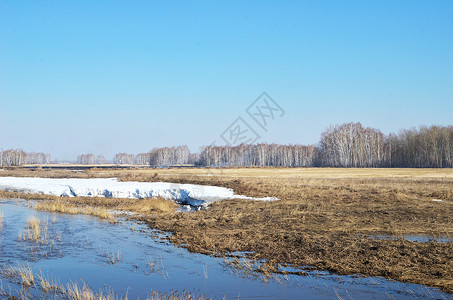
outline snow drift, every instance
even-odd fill
[[[66,179],[48,178],[22,177],[0,177],[0,190],[42,194],[71,197],[77,196],[82,197],[130,198],[135,198],[139,199],[155,197],[163,197],[163,198],[194,206],[204,206],[212,202],[229,199],[242,199],[268,201],[279,199],[270,197],[260,198],[254,198],[241,195],[235,195],[233,190],[228,188],[201,185],[187,184],[179,184],[159,182],[122,182],[114,178],[77,179],[73,178]]]

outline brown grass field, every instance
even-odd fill
[[[361,274],[365,276],[378,276],[437,287],[447,292],[453,293],[453,185],[453,169],[339,169],[317,168],[242,168],[220,169],[191,168],[149,169],[91,169],[80,172],[60,170],[10,168],[0,172],[1,176],[77,177],[81,178],[100,177],[116,177],[125,181],[162,181],[213,185],[233,188],[237,194],[260,197],[267,196],[277,197],[282,200],[270,202],[231,200],[214,203],[209,209],[193,213],[175,213],[173,204],[161,199],[140,200],[92,198],[65,198],[31,195],[25,197],[69,202],[73,205],[111,208],[135,211],[141,214],[140,219],[146,221],[152,228],[172,232],[171,241],[194,252],[224,256],[238,251],[251,253],[248,258],[268,260],[263,267],[271,273],[277,264],[287,264],[312,269],[325,270],[338,274]],[[407,235],[425,235],[450,239],[449,242],[412,242],[402,237]],[[392,235],[398,239],[374,239],[370,235]],[[24,195],[2,192],[0,196],[5,197]]]

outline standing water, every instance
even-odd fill
[[[38,283],[32,284],[27,289],[23,289],[23,280],[11,275],[12,270],[31,268],[36,282],[40,281],[38,274],[51,283],[67,286],[68,282],[84,283],[94,291],[114,291],[116,296],[132,299],[145,299],[151,296],[153,291],[164,293],[175,291],[185,291],[209,298],[225,299],[254,299],[258,298],[275,299],[330,299],[334,298],[345,299],[420,298],[449,299],[450,295],[429,287],[390,281],[380,278],[330,275],[324,272],[314,272],[307,276],[289,275],[285,276],[277,275],[269,279],[258,276],[248,276],[243,272],[232,268],[222,259],[204,255],[190,253],[184,249],[175,247],[161,239],[159,235],[140,224],[124,221],[118,224],[111,224],[94,217],[81,215],[69,215],[37,211],[27,206],[26,202],[7,200],[0,200],[0,277],[3,294],[27,294],[32,297],[47,298],[65,297],[60,293],[53,291],[43,292]]]

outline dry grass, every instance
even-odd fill
[[[172,232],[171,241],[176,244],[180,244],[195,252],[218,255],[227,255],[235,251],[250,252],[249,258],[253,260],[267,260],[267,269],[276,271],[278,264],[291,264],[297,266],[310,266],[314,269],[325,270],[340,274],[361,274],[369,276],[380,276],[438,287],[448,292],[453,292],[453,243],[416,243],[404,239],[386,240],[369,238],[365,235],[386,234],[399,237],[409,234],[424,234],[436,237],[453,237],[453,169],[308,169],[269,168],[192,169],[171,169],[89,170],[78,173],[58,170],[18,171],[22,176],[30,176],[31,171],[45,177],[115,177],[125,181],[161,181],[212,185],[233,188],[236,193],[257,197],[274,196],[282,200],[273,202],[261,202],[238,200],[223,201],[211,205],[209,210],[188,214],[161,213],[168,210],[167,204],[163,204],[163,208],[144,208],[141,203],[126,199],[122,200],[110,199],[99,200],[90,198],[91,205],[109,208],[118,207],[142,212],[142,219],[148,222],[152,228]],[[88,199],[73,199],[75,205],[86,205]]]
[[[112,290],[106,292],[105,294],[101,291],[96,293],[88,286],[84,283],[80,286],[75,282],[69,282],[64,290],[64,294],[71,300],[128,300],[127,294],[124,298],[116,296]],[[202,296],[200,296],[192,292],[183,291],[181,292],[177,291],[173,291],[165,293],[155,292],[153,291],[150,296],[145,299],[150,300],[202,300],[209,299]]]
[[[19,167],[3,167],[3,171],[0,171],[0,177],[8,177],[12,176],[17,177],[35,177],[58,178],[92,178],[94,174],[90,174],[86,172],[75,172],[71,170],[62,170],[48,169],[36,168],[30,169]],[[101,174],[99,174],[98,177],[105,177]]]
[[[41,220],[35,217],[35,216],[31,216],[27,218],[26,225],[26,236],[28,240],[36,241],[36,242],[40,240],[41,234]]]
[[[114,264],[120,261],[121,259],[121,253],[119,250],[115,253],[114,251],[110,252],[108,249],[104,249],[100,248],[100,255],[106,259],[109,265],[110,264]]]
[[[421,234],[436,237],[453,238],[453,170],[359,169],[256,169],[229,169],[218,171],[217,176],[203,176],[200,170],[160,170],[158,175],[142,170],[123,171],[119,177],[123,180],[152,181],[205,184],[233,188],[236,193],[259,197],[272,196],[282,199],[274,202],[262,202],[235,200],[216,203],[208,210],[193,214],[179,214],[157,218],[146,218],[151,227],[172,232],[172,242],[182,244],[191,251],[217,255],[224,255],[237,251],[252,252],[251,259],[268,259],[270,267],[279,263],[307,266],[340,274],[361,274],[371,276],[378,276],[439,287],[448,292],[453,292],[453,243],[415,243],[404,239],[392,240],[367,239],[366,235],[386,234],[398,237],[410,234]]]
[[[4,216],[3,212],[0,211],[0,232],[4,231],[3,230]]]
[[[128,300],[127,294],[123,297],[119,297],[112,289],[95,292],[92,288],[82,281],[81,283],[70,281],[64,285],[55,280],[50,280],[40,271],[37,275],[38,280],[35,280],[35,276],[32,270],[28,264],[20,264],[15,266],[0,267],[0,274],[12,281],[17,283],[27,289],[22,289],[15,291],[11,290],[7,291],[3,289],[3,285],[0,285],[0,296],[4,296],[8,299],[19,299],[15,294],[20,295],[20,299],[30,299],[29,289],[34,288],[44,293],[38,298],[47,299],[55,299],[86,300]],[[165,293],[161,293],[153,291],[147,299],[152,300],[192,300],[196,299],[201,300],[208,299],[195,293],[184,291],[180,292],[176,291],[172,291]],[[39,297],[35,293],[33,297]]]
[[[116,222],[115,218],[113,214],[103,207],[80,206],[76,206],[62,201],[53,201],[55,202],[47,201],[36,202],[34,208],[37,210],[41,210],[53,212],[58,212],[72,214],[82,214],[94,216],[103,219],[108,220],[111,224]]]
[[[28,265],[21,265],[17,267],[15,271],[17,272],[20,277],[22,281],[22,285],[29,286],[31,286],[34,282],[34,277],[33,273]]]
[[[114,215],[109,211],[113,210],[118,211],[131,212],[142,215],[150,215],[173,214],[178,206],[177,204],[172,201],[164,199],[159,197],[146,199],[113,198],[95,197],[62,197],[39,194],[29,194],[13,192],[0,191],[0,198],[22,199],[29,200],[36,200],[35,208],[39,210],[44,210],[52,212],[59,212],[71,214],[82,214],[91,215],[114,222]]]
[[[11,176],[20,177],[72,178],[107,178],[116,177],[125,180],[129,178],[146,178],[148,182],[151,177],[152,181],[163,180],[167,177],[182,176],[180,177],[201,176],[238,178],[251,178],[255,179],[260,178],[298,178],[303,179],[318,178],[327,178],[342,179],[355,178],[359,179],[374,178],[425,178],[453,179],[453,169],[436,169],[380,168],[276,168],[261,168],[257,167],[241,168],[145,168],[115,169],[100,169],[94,168],[76,172],[71,170],[59,169],[44,169],[40,168],[28,169],[17,167],[4,167],[5,170],[0,172],[1,177]]]
[[[30,286],[34,285],[35,281],[34,276],[32,270],[28,264],[19,264],[16,266],[9,266],[4,268],[0,268],[0,274],[8,278],[19,281],[18,282],[18,283],[26,287],[30,287]]]
[[[42,273],[41,271],[40,274],[37,275],[39,282],[40,285],[43,292],[47,293],[52,290],[58,290]]]
[[[119,299],[112,292],[105,295],[101,292],[100,293],[96,293],[88,286],[83,282],[81,287],[77,282],[71,282],[66,285],[65,293],[70,300],[114,300]],[[127,300],[127,297],[123,300]]]

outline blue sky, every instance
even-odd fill
[[[111,158],[117,152],[140,153],[157,146],[187,144],[194,151],[215,141],[220,144],[219,136],[239,115],[247,120],[246,108],[265,90],[286,111],[285,115],[269,125],[267,132],[258,130],[264,142],[313,144],[318,142],[321,132],[330,124],[359,121],[388,133],[415,126],[453,124],[453,1],[161,1],[0,1],[0,140],[4,148],[22,148],[27,151],[51,152],[53,159],[74,160],[77,154],[90,152]]]

